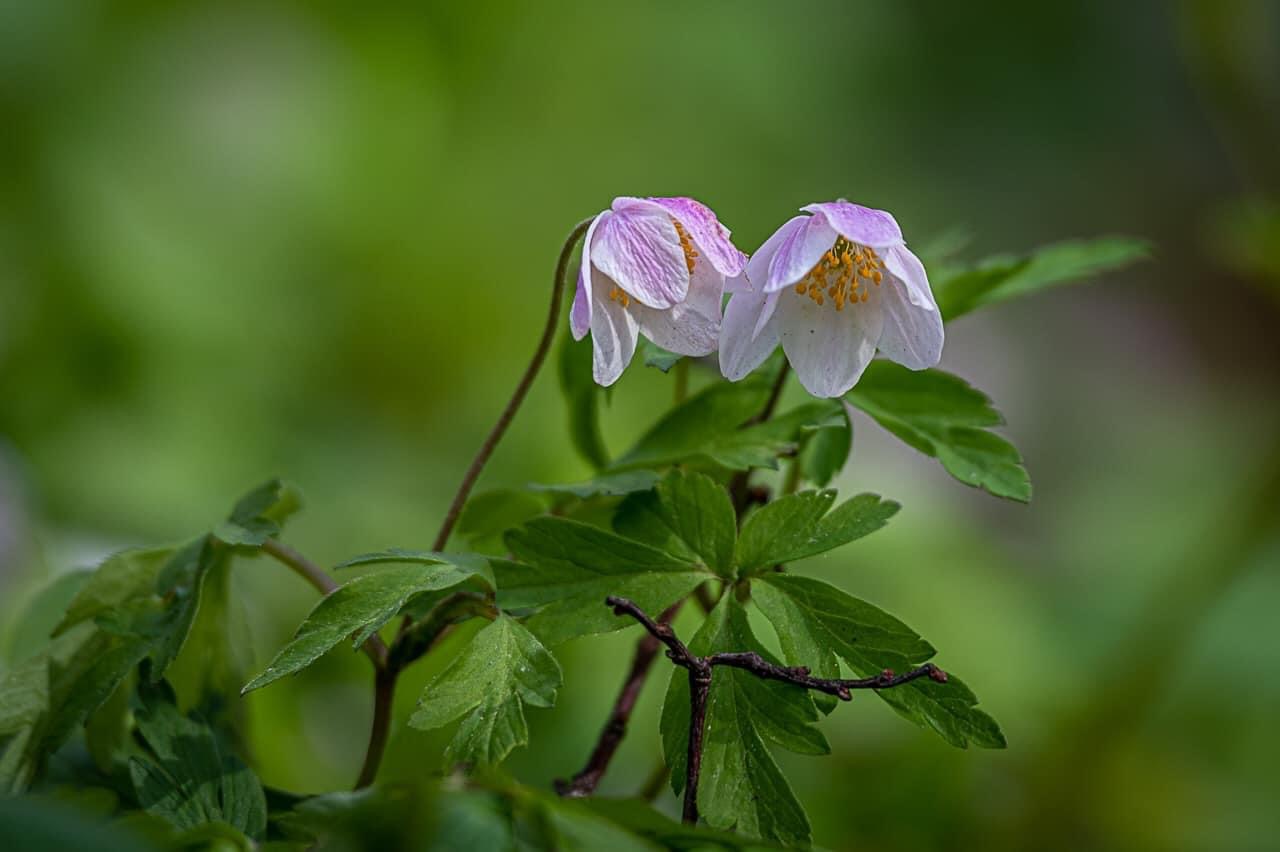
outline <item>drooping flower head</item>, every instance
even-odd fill
[[[581,265],[571,315],[571,329],[576,340],[591,332],[593,344],[593,372],[596,383],[607,386],[615,382],[634,356],[638,332],[665,349],[686,356],[705,356],[716,350],[720,333],[722,295],[725,279],[742,274],[747,257],[732,244],[729,233],[708,207],[690,198],[643,198],[619,197],[592,221],[584,240]]]
[[[752,257],[742,276],[727,285],[732,295],[725,313],[720,344],[721,371],[730,381],[741,379],[762,363],[780,342],[803,387],[816,397],[838,397],[854,386],[877,349],[891,359],[914,370],[937,365],[943,345],[943,324],[922,263],[906,246],[898,225],[890,213],[842,201],[811,204],[801,209],[811,215],[796,216],[779,228]]]

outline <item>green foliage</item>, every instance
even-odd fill
[[[708,824],[719,829],[734,828],[745,835],[790,844],[808,843],[811,830],[803,810],[765,745],[768,741],[800,754],[819,755],[830,752],[826,740],[813,724],[820,716],[808,692],[792,685],[761,679],[741,669],[722,667],[715,671],[707,703],[702,770],[698,794],[699,811]],[[688,645],[691,652],[701,656],[720,651],[753,651],[772,661],[772,657],[753,635],[743,608],[733,596],[725,596]],[[685,671],[676,668],[672,674],[662,711],[661,728],[664,751],[676,794],[683,792],[689,737],[690,688]]]
[[[524,706],[552,707],[562,678],[559,664],[531,632],[509,616],[501,615],[476,634],[466,649],[426,687],[409,724],[419,730],[437,728],[463,716],[463,721],[445,752],[446,764],[492,765],[501,762],[513,748],[527,744],[528,732],[524,714]]]
[[[660,477],[655,471],[640,469],[606,474],[578,483],[556,484],[535,484],[530,486],[533,490],[571,496],[583,499],[599,496],[621,496],[650,489],[656,484]]]
[[[267,808],[263,789],[255,774],[224,748],[210,728],[198,719],[185,717],[178,711],[171,691],[163,682],[155,685],[145,684],[138,690],[134,711],[138,732],[146,747],[146,754],[129,759],[129,772],[138,800],[147,811],[164,819],[178,829],[191,829],[214,823],[223,823],[250,838],[260,839],[266,828]]]
[[[600,389],[592,379],[592,345],[589,337],[575,342],[570,334],[562,337],[558,362],[560,382],[567,413],[570,443],[582,458],[597,471],[608,465],[609,456],[599,424],[599,411]]]
[[[545,498],[527,491],[507,488],[488,491],[473,495],[467,502],[457,523],[457,532],[473,549],[495,540],[500,540],[503,532],[547,511]]]
[[[846,411],[841,406],[838,412],[815,426],[805,427],[804,431],[810,433],[805,437],[799,458],[803,478],[819,487],[826,487],[845,466],[852,448],[852,426]]]
[[[1031,498],[1031,484],[1020,455],[1013,445],[988,429],[1004,422],[986,396],[957,377],[939,370],[912,371],[891,362],[877,360],[868,367],[858,385],[845,396],[849,402],[869,414],[883,427],[917,450],[938,459],[951,475],[965,484],[983,489],[994,495],[1025,502]]]
[[[815,579],[786,575],[767,575],[753,585],[753,598],[774,626],[789,663],[809,666],[823,677],[838,677],[837,654],[861,677],[870,677],[888,668],[901,673],[930,660],[935,649],[899,620],[867,603]],[[1005,739],[994,719],[976,707],[977,697],[957,678],[951,675],[945,685],[926,678],[876,693],[905,718],[938,732],[950,744],[963,748],[970,744],[991,748],[1004,748]]]
[[[646,338],[642,338],[639,350],[639,354],[645,366],[655,368],[665,373],[670,371],[673,366],[684,357],[664,349]]]
[[[697,393],[665,415],[627,452],[614,462],[614,469],[651,468],[692,460],[708,461],[734,467],[741,452],[740,448],[726,459],[721,458],[718,444],[759,412],[769,394],[769,382],[761,376],[752,376],[737,383],[716,383]]]
[[[898,504],[873,494],[862,494],[850,499],[828,514],[836,496],[834,491],[827,490],[818,492],[810,491],[782,497],[760,508],[745,520],[737,546],[737,562],[740,576],[748,576],[772,569],[776,565],[823,553],[867,535],[883,527],[900,508]]]
[[[402,610],[414,596],[453,587],[485,574],[466,561],[459,563],[446,561],[450,556],[425,552],[387,551],[354,558],[344,565],[395,563],[389,567],[352,579],[322,599],[307,616],[292,639],[275,657],[264,671],[243,687],[242,694],[269,684],[306,667],[347,637],[352,637],[353,646],[357,648]]]
[[[1101,273],[1122,268],[1149,256],[1151,247],[1144,241],[1123,237],[1107,237],[1099,239],[1063,242],[1043,247],[1021,258],[1005,255],[990,258],[975,266],[937,277],[934,283],[935,297],[944,318],[949,321],[978,308],[1058,285],[1087,279]]]
[[[257,547],[263,544],[267,539],[278,535],[285,520],[302,507],[301,494],[292,486],[278,479],[273,479],[256,488],[237,501],[227,521],[215,528],[213,534],[220,540],[230,545]]]
[[[539,608],[527,621],[528,627],[550,646],[577,636],[612,631],[626,626],[602,604],[609,594],[623,595],[658,613],[713,576],[694,559],[685,558],[583,523],[560,518],[537,518],[506,536],[507,546],[521,564],[494,560],[500,604],[508,609]]]

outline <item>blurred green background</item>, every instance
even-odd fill
[[[841,488],[880,490],[907,507],[884,532],[807,568],[898,614],[941,649],[941,665],[961,671],[1008,733],[1008,752],[959,752],[862,699],[823,722],[836,752],[823,760],[779,754],[813,820],[815,842],[834,849],[1264,849],[1279,837],[1280,551],[1272,530],[1280,468],[1280,7],[1271,2],[995,3],[536,3],[276,4],[3,0],[0,15],[0,634],[48,579],[121,547],[182,539],[208,527],[240,492],[274,474],[299,483],[309,502],[287,539],[322,564],[388,545],[426,547],[469,456],[513,385],[538,335],[555,257],[566,231],[618,195],[692,195],[713,206],[748,252],[803,203],[841,196],[894,211],[915,248],[961,229],[967,257],[1114,232],[1149,238],[1155,259],[1128,272],[991,310],[952,325],[942,364],[992,394],[1037,488],[1031,507],[995,502],[860,420]],[[341,650],[304,674],[249,697],[254,757],[266,783],[305,792],[347,787],[358,769],[370,712],[367,661]],[[576,771],[606,713],[635,630],[565,646],[566,683],[555,711],[532,711],[533,744],[508,762],[520,779],[539,784]],[[588,471],[569,451],[554,371],[547,371],[483,479],[481,487],[579,479]],[[237,566],[251,665],[262,666],[315,602],[311,590],[272,562]],[[618,385],[604,425],[614,448],[635,436],[670,397],[669,377],[637,366]],[[399,719],[384,778],[434,770],[441,739],[401,724],[446,647],[401,680]],[[604,790],[634,792],[654,767],[661,684],[653,684]],[[9,635],[9,661],[31,639]]]

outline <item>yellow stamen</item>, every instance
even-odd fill
[[[853,243],[842,237],[838,237],[834,245],[822,255],[814,266],[795,286],[795,294],[807,297],[819,305],[824,305],[829,298],[837,311],[843,311],[846,305],[865,303],[869,300],[869,288],[872,284],[879,286],[883,277],[884,262],[872,248]]]
[[[695,260],[699,255],[694,246],[691,238],[680,222],[673,218],[672,220],[680,242],[685,258],[688,271],[691,275],[695,266]]]

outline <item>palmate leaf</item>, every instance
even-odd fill
[[[935,281],[934,292],[943,317],[950,321],[976,308],[1062,284],[1082,281],[1103,272],[1122,268],[1149,256],[1151,247],[1144,241],[1121,237],[1105,237],[1099,239],[1063,242],[1043,247],[1024,257],[1001,256],[988,259],[974,267],[939,276]]]
[[[837,654],[861,677],[873,676],[887,668],[902,673],[929,660],[935,654],[933,647],[895,617],[824,582],[794,575],[772,574],[758,578],[752,585],[752,598],[773,625],[789,664],[807,666],[822,677],[838,677]],[[963,748],[970,744],[990,748],[1004,748],[1005,740],[996,721],[978,708],[976,696],[957,678],[951,675],[946,684],[923,678],[876,693],[902,716],[937,733],[952,745]]]
[[[272,479],[251,491],[237,501],[228,519],[214,530],[213,534],[220,540],[230,545],[253,547],[261,546],[268,538],[278,535],[284,521],[302,507],[301,493],[290,484],[278,479]]]
[[[446,764],[492,765],[501,762],[512,749],[528,742],[524,706],[552,707],[563,676],[558,663],[532,633],[508,615],[501,615],[475,635],[470,644],[426,688],[408,724],[419,729],[434,729],[461,717],[463,721],[445,753]]]
[[[807,691],[792,685],[760,678],[741,669],[720,667],[715,670],[707,704],[702,764],[697,805],[707,824],[718,829],[734,828],[744,835],[791,844],[806,844],[811,836],[807,817],[769,752],[767,741],[801,754],[828,754],[829,745],[814,725],[819,712]],[[689,643],[689,650],[698,656],[721,651],[754,651],[772,662],[772,657],[753,635],[744,609],[733,595],[724,596]],[[683,790],[687,765],[690,701],[687,672],[675,668],[663,704],[661,727],[664,751],[676,794]]]
[[[958,377],[939,370],[912,371],[889,361],[877,361],[869,365],[859,382],[845,397],[848,401],[868,414],[891,433],[922,453],[937,458],[951,475],[965,484],[984,489],[993,495],[1026,502],[1031,498],[1031,484],[1020,455],[1013,445],[988,429],[1004,422],[986,396]]]
[[[803,492],[782,497],[762,507],[744,521],[737,545],[738,574],[743,577],[770,570],[776,565],[823,553],[867,535],[883,527],[900,508],[899,504],[869,493],[855,496],[828,513],[835,500],[835,490]]]
[[[243,687],[242,694],[269,684],[308,666],[347,637],[352,637],[353,646],[357,648],[402,610],[415,596],[456,586],[474,579],[492,587],[487,561],[436,553],[393,550],[356,557],[343,565],[395,563],[388,567],[350,580],[322,599],[307,616],[293,638],[275,657],[264,671]]]
[[[138,732],[147,747],[146,754],[129,759],[129,771],[139,802],[147,811],[161,817],[178,829],[191,829],[210,823],[224,823],[251,838],[260,838],[266,829],[267,807],[263,789],[255,774],[222,745],[208,725],[197,719],[183,716],[175,705],[172,692],[164,682],[155,685],[145,684],[138,689],[134,711]]]
[[[506,544],[518,562],[493,561],[501,605],[508,609],[539,608],[525,623],[545,643],[553,646],[573,637],[617,630],[628,625],[602,604],[609,594],[624,595],[649,611],[660,612],[714,576],[694,558],[673,554],[587,524],[557,517],[542,517],[506,534]]]
[[[672,470],[652,490],[634,494],[622,502],[614,516],[614,527],[621,534],[689,560],[699,562],[724,579],[734,579],[734,546],[737,533],[735,511],[725,488],[702,473]]]

